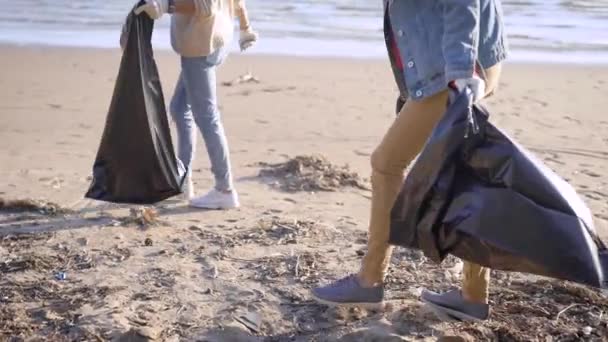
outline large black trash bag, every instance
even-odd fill
[[[589,210],[570,185],[488,121],[488,112],[480,106],[471,107],[469,95],[460,94],[455,99],[427,142],[408,176],[392,210],[390,240],[391,244],[420,249],[432,260],[440,262],[449,254],[494,269],[535,274],[600,287],[608,287],[608,251],[596,233]]]
[[[152,49],[151,40],[154,22],[144,13],[136,15],[131,11],[126,20],[125,27],[127,39],[107,118],[106,124],[93,168],[93,178],[92,183],[85,197],[93,199],[117,203],[150,204],[158,202],[180,193],[181,179],[174,153],[161,85]]]

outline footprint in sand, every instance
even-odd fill
[[[371,156],[371,153],[363,151],[355,150],[354,149],[353,153],[359,156],[362,156],[367,157]]]
[[[563,116],[563,120],[564,119],[567,121],[573,122],[579,124],[581,124],[581,121],[577,119],[573,118],[569,116]]]
[[[581,170],[581,173],[593,178],[601,178],[601,175],[589,170]]]
[[[270,88],[266,88],[262,89],[263,92],[270,93],[275,93],[280,92],[284,90],[284,88],[276,87],[272,87]]]
[[[250,96],[252,93],[252,91],[248,90],[244,90],[236,93],[232,93],[227,96]]]
[[[600,214],[595,214],[594,216],[599,219],[608,221],[608,215]]]

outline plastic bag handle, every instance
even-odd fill
[[[465,138],[469,137],[472,132],[475,135],[479,133],[480,129],[474,115],[474,96],[472,90],[468,87],[464,88],[461,92],[455,85],[451,84],[448,86],[449,92],[449,105],[455,103],[456,99],[462,96],[466,96],[468,101],[467,102],[467,107],[468,109],[467,114],[467,118],[468,124],[466,128],[465,134]]]

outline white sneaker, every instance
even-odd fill
[[[182,193],[178,197],[182,200],[189,201],[193,199],[194,197],[194,188],[192,178],[186,175],[186,179],[184,181],[182,188]]]
[[[237,192],[234,190],[230,192],[221,192],[215,189],[213,189],[206,194],[200,197],[192,199],[190,202],[190,206],[198,208],[211,209],[230,209],[239,207],[240,205]]]

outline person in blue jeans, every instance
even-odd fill
[[[135,10],[136,14],[146,12],[152,19],[159,19],[165,14],[171,14],[171,41],[173,49],[181,56],[181,71],[170,106],[170,112],[177,126],[178,156],[180,168],[186,172],[183,187],[184,196],[193,207],[212,209],[229,209],[239,207],[238,195],[233,183],[228,145],[217,102],[216,68],[222,63],[227,54],[227,47],[233,36],[233,20],[238,17],[240,29],[239,44],[242,52],[257,42],[257,34],[251,29],[244,0],[146,0],[145,4]],[[215,187],[205,195],[195,198],[192,177],[192,167],[195,153],[196,125],[200,129],[207,149],[215,182]]]
[[[386,133],[371,157],[372,175],[372,197],[367,250],[358,272],[312,290],[312,297],[320,303],[332,306],[358,306],[372,308],[382,308],[384,298],[384,278],[390,264],[392,248],[389,243],[390,223],[390,213],[399,192],[403,185],[404,171],[420,151],[446,110],[450,96],[450,88],[460,91],[470,91],[475,102],[493,93],[498,84],[502,62],[506,58],[507,50],[500,0],[384,0],[384,32],[388,52],[394,74],[400,93],[396,106],[400,113]],[[464,261],[462,288],[440,293],[425,290],[421,297],[441,318],[460,320],[486,320],[489,316],[488,294],[490,277],[489,268]]]

